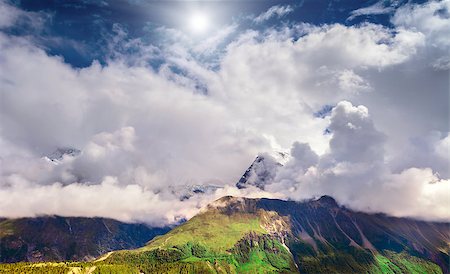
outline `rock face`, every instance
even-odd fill
[[[301,273],[311,269],[307,262],[308,254],[314,257],[340,253],[349,255],[358,265],[360,257],[374,254],[396,254],[409,255],[431,261],[440,266],[444,273],[449,273],[450,229],[450,223],[427,222],[403,218],[398,218],[387,216],[383,214],[370,214],[352,211],[344,207],[339,206],[333,198],[328,196],[324,196],[319,199],[302,203],[265,199],[261,199],[256,202],[256,207],[268,211],[276,211],[280,216],[287,217],[289,223],[286,240]],[[330,272],[334,266],[330,264],[329,268]],[[325,262],[320,262],[323,268]],[[370,256],[365,259],[370,260]]]
[[[219,186],[213,185],[182,185],[180,186],[169,186],[169,189],[171,193],[178,197],[180,201],[188,200],[189,199],[197,195],[212,194],[217,190],[223,187]]]
[[[283,152],[277,152],[273,154],[264,154],[258,155],[236,184],[239,189],[245,188],[249,186],[254,186],[264,190],[265,185],[269,183],[274,179],[276,175],[277,169],[285,164],[289,160],[291,156],[287,153]]]
[[[72,158],[76,157],[81,154],[81,150],[71,147],[60,147],[50,154],[44,157],[47,161],[51,162],[56,165],[63,161],[64,157],[72,157]]]
[[[157,235],[163,234],[169,230],[169,228],[152,228],[142,224],[129,224],[110,219],[102,218],[86,218],[49,216],[45,217],[12,219],[0,219],[0,263],[25,261],[34,262],[52,261],[73,260],[85,261],[96,257],[109,251],[121,249],[127,249],[140,247]]]

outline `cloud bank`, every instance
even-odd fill
[[[446,40],[450,19],[437,11],[449,10],[448,1],[401,6],[392,17],[393,28],[367,23],[356,26],[334,24],[318,26],[300,23],[266,26],[264,30],[240,29],[238,22],[204,43],[191,40],[180,31],[168,28],[156,29],[162,38],[157,46],[137,39],[130,40],[122,26],[116,25],[110,42],[108,63],[102,65],[95,61],[86,68],[73,68],[60,57],[50,55],[30,37],[0,32],[1,99],[0,116],[0,215],[10,217],[56,214],[72,216],[103,216],[128,221],[143,221],[153,224],[170,223],[192,215],[208,202],[223,195],[286,198],[300,200],[324,194],[333,195],[342,203],[354,209],[437,220],[450,220],[449,189],[448,66]],[[291,149],[292,160],[275,172],[276,176],[265,192],[255,189],[239,190],[233,187],[257,153]],[[181,201],[168,189],[189,184],[212,184],[224,187],[213,193]],[[68,146],[82,150],[78,157],[65,156],[58,165],[43,159],[57,148]],[[289,7],[274,6],[263,17],[280,17],[291,11]],[[1,27],[12,27],[19,16],[2,17]],[[11,10],[18,14],[24,12],[1,1],[0,11]],[[335,106],[329,115],[314,115],[325,106]],[[148,63],[162,59],[162,64],[157,69]]]
[[[395,216],[406,216],[432,220],[448,220],[450,216],[448,197],[450,190],[450,183],[449,179],[443,179],[430,168],[407,168],[398,173],[393,173],[385,163],[385,154],[384,150],[385,136],[375,128],[368,111],[364,106],[354,106],[349,102],[341,100],[332,111],[329,129],[332,134],[329,151],[319,157],[310,148],[308,144],[295,143],[291,150],[292,160],[282,167],[277,167],[276,176],[271,183],[267,184],[265,188],[268,192],[281,192],[292,199],[299,200],[327,194],[332,196],[345,205],[356,210],[371,212],[387,212]],[[439,146],[449,138],[447,137],[435,144]]]

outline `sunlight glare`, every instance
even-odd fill
[[[209,21],[208,17],[205,14],[201,13],[195,13],[191,15],[189,21],[189,26],[192,32],[199,34],[203,33],[208,29],[209,25]]]

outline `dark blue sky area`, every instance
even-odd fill
[[[188,10],[195,9],[214,11],[214,20],[218,28],[234,23],[238,24],[240,29],[250,28],[257,29],[272,25],[276,26],[288,23],[303,22],[317,25],[335,23],[339,23],[347,25],[358,24],[368,21],[389,26],[389,20],[391,13],[363,15],[349,20],[352,11],[376,4],[376,0],[363,1],[347,0],[334,0],[330,1],[318,0],[292,1],[151,1],[136,0],[86,1],[63,1],[59,0],[47,1],[23,0],[14,2],[22,9],[48,15],[44,29],[37,33],[26,25],[18,25],[8,31],[17,35],[35,35],[37,40],[49,54],[63,56],[65,61],[76,67],[82,67],[90,65],[96,59],[103,63],[106,57],[106,50],[108,42],[115,33],[113,29],[114,24],[118,24],[127,32],[127,39],[140,38],[150,44],[158,44],[158,37],[152,36],[151,29],[163,26],[178,29]],[[258,15],[275,5],[290,5],[295,10],[281,18],[273,18],[260,25],[252,24],[248,17]],[[403,1],[385,1],[380,3],[382,6],[395,8],[401,5]]]

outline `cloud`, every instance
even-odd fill
[[[384,212],[394,216],[419,218],[430,220],[443,220],[448,221],[450,217],[450,208],[448,202],[448,195],[450,188],[450,181],[441,178],[429,168],[406,168],[398,173],[393,173],[384,160],[384,135],[375,128],[366,107],[362,106],[355,106],[348,102],[342,101],[333,109],[329,127],[333,135],[330,141],[330,150],[319,158],[311,152],[308,144],[302,144],[299,151],[299,144],[295,143],[292,149],[293,159],[284,166],[277,169],[275,179],[264,188],[270,192],[280,192],[290,199],[299,200],[326,194],[335,197],[340,203],[357,210],[373,212]],[[446,143],[445,139],[438,143],[438,147]],[[308,162],[305,158],[314,160]]]
[[[236,24],[232,24],[223,28],[212,36],[208,38],[204,41],[193,48],[194,52],[200,53],[203,54],[210,54],[217,49],[217,48],[220,44],[224,43],[225,39],[229,37],[230,35],[236,31],[238,26]]]
[[[376,130],[371,119],[369,117],[368,109],[363,106],[353,106],[350,102],[342,101],[333,109],[329,129],[333,135],[330,141],[330,157],[339,162],[362,163],[372,163],[383,160],[383,150],[382,145],[384,137],[381,133]]]
[[[423,168],[432,167],[434,172],[445,178],[450,178],[450,172],[449,168],[450,158],[450,153],[449,132],[445,133],[437,131],[433,131],[423,136],[413,137],[412,136],[406,146],[402,149],[402,153],[396,156],[391,160],[393,170],[400,171],[409,167]]]
[[[393,6],[387,6],[386,8],[384,1],[380,1],[368,7],[360,8],[351,12],[349,18],[348,16],[347,20],[352,20],[357,17],[367,15],[372,15],[387,14],[392,12],[395,10]]]
[[[33,12],[25,11],[14,6],[7,0],[0,0],[0,30],[14,28],[18,29],[19,28],[27,30],[33,32],[40,32],[44,27],[47,22],[51,17],[51,15],[46,13],[40,12]]]
[[[32,216],[40,214],[103,216],[128,220],[143,220],[150,223],[171,222],[182,216],[191,217],[200,206],[225,193],[302,199],[324,194],[333,195],[341,202],[356,209],[433,219],[448,218],[443,201],[448,183],[448,158],[445,153],[448,142],[448,88],[448,71],[444,71],[446,53],[442,36],[446,28],[418,28],[407,18],[421,14],[433,22],[447,22],[437,12],[442,5],[433,3],[400,8],[393,20],[394,28],[368,23],[356,26],[295,24],[260,30],[242,29],[241,25],[233,25],[204,42],[195,43],[180,31],[168,28],[152,29],[164,37],[153,43],[129,37],[126,29],[119,25],[113,27],[105,65],[95,61],[86,68],[73,68],[60,57],[50,55],[28,38],[0,33],[1,98],[0,117],[0,156],[1,216]],[[281,169],[273,165],[274,177],[269,193],[254,189],[238,190],[232,187],[258,153],[291,148],[292,160]],[[213,184],[225,187],[214,193],[181,203],[168,189],[189,184]],[[58,166],[42,159],[57,148],[66,146],[78,148],[83,152],[78,157],[65,157]],[[30,198],[20,206],[16,206],[23,198],[25,192]],[[167,208],[167,213],[155,212],[153,208]],[[136,208],[127,207],[135,201],[141,202]],[[321,109],[331,114],[317,117]],[[116,196],[123,200],[123,206],[117,204]],[[433,212],[432,199],[438,201]],[[82,202],[68,205],[71,199]],[[271,16],[283,16],[273,11]]]
[[[230,195],[242,197],[258,198],[265,197],[279,198],[282,196],[251,188],[243,190],[228,186],[217,190],[213,193],[194,196],[187,200],[181,201],[171,193],[155,193],[138,184],[130,184],[124,185],[120,184],[117,178],[108,176],[95,184],[83,183],[74,183],[67,185],[56,183],[44,186],[35,184],[18,175],[8,177],[8,186],[0,188],[0,216],[9,217],[25,216],[30,217],[53,214],[67,216],[106,217],[117,219],[126,222],[144,222],[154,226],[162,226],[175,223],[187,218],[191,218],[210,202],[224,196]]]
[[[450,11],[450,0],[444,0],[442,1],[432,1],[422,4],[408,4],[399,8],[392,19],[392,21],[397,27],[414,29],[428,36],[433,46],[444,48],[448,48],[450,44],[450,19],[449,15]]]
[[[349,93],[354,92],[359,93],[357,92],[368,91],[370,90],[370,84],[359,75],[358,75],[351,70],[346,70],[339,72],[338,77],[338,79],[339,87],[343,90]]]
[[[278,19],[290,13],[294,10],[290,5],[276,5],[271,7],[266,11],[262,13],[253,19],[254,22],[258,24],[268,20],[274,17],[278,18]]]
[[[171,177],[171,184],[184,183],[182,179],[198,181],[216,180],[222,182],[229,182],[237,179],[242,168],[258,151],[268,149],[267,141],[255,133],[235,128],[230,117],[220,104],[175,83],[146,67],[129,67],[116,62],[102,68],[97,62],[85,69],[74,70],[55,57],[49,57],[41,50],[26,44],[21,46],[3,37],[2,50],[4,57],[3,69],[11,72],[8,76],[8,82],[2,92],[2,137],[30,150],[38,157],[50,153],[58,147],[73,146],[85,152],[74,164],[78,170],[75,178],[87,178],[94,181],[108,175],[116,175],[126,183],[133,179],[119,175],[129,173],[128,168],[145,166],[153,172],[167,170]],[[126,146],[119,146],[125,137],[120,135],[124,128],[131,129],[135,138]],[[114,161],[105,161],[104,155],[114,158]],[[86,164],[78,163],[86,159]],[[27,62],[27,69],[22,69]],[[135,150],[128,149],[133,145]],[[125,163],[121,168],[120,163]]]
[[[166,201],[162,201],[160,197],[152,192],[144,190],[142,186],[131,184],[124,186],[119,185],[116,178],[112,177],[107,177],[98,184],[93,185],[76,183],[65,186],[57,183],[45,186],[36,185],[28,182],[18,176],[9,179],[12,181],[10,187],[2,188],[0,192],[2,209],[1,215],[6,217],[25,216],[33,216],[45,214],[56,214],[68,216],[84,216],[93,217],[98,216],[114,218],[125,221],[150,221],[154,224],[165,224],[173,209],[181,214],[186,214],[180,206],[174,206]],[[160,210],[161,207],[166,208],[165,212]],[[10,209],[14,204],[14,210]],[[32,199],[23,197],[33,197]]]
[[[0,28],[4,28],[12,26],[16,21],[22,12],[21,10],[13,6],[6,3],[6,0],[2,0],[1,2],[0,0]]]
[[[292,157],[291,163],[288,164],[290,165],[285,165],[289,168],[291,164],[301,171],[304,171],[310,167],[316,165],[319,159],[318,155],[313,151],[311,149],[309,145],[305,143],[294,142],[290,154]]]

